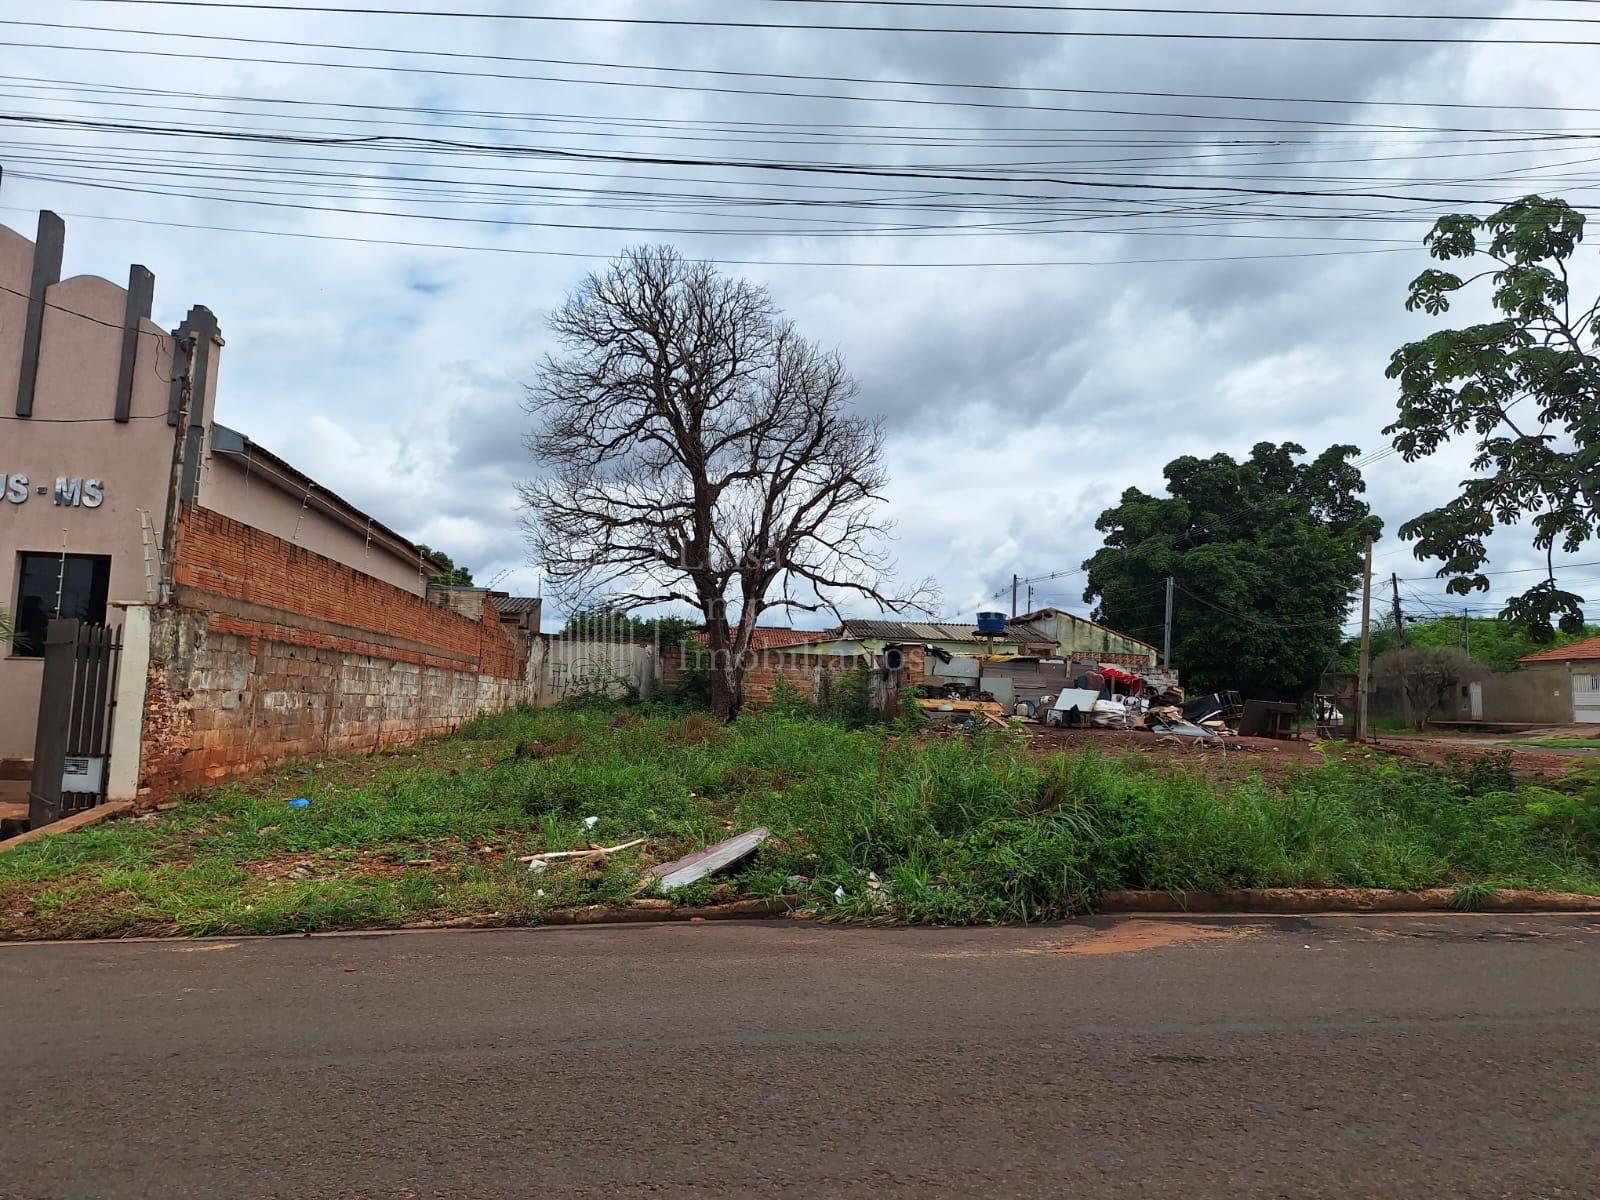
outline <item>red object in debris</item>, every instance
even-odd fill
[[[1144,683],[1140,677],[1113,665],[1101,664],[1100,672],[1107,681],[1113,681],[1122,685],[1128,694],[1138,696],[1142,691]]]

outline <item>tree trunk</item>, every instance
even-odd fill
[[[713,715],[725,722],[730,722],[737,716],[740,704],[740,684],[743,670],[731,662],[713,664],[710,674],[710,704]]]

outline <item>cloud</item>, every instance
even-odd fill
[[[1600,92],[1583,49],[1178,42],[692,30],[328,16],[216,11],[206,33],[680,68],[1000,84],[1027,92],[775,80],[94,35],[60,36],[77,44],[240,55],[237,63],[12,48],[12,71],[35,78],[216,95],[216,100],[39,89],[19,111],[339,135],[381,132],[482,142],[474,153],[406,147],[255,145],[115,132],[12,130],[14,156],[72,158],[55,166],[8,158],[4,205],[196,226],[188,229],[69,218],[68,268],[121,278],[131,260],[156,271],[158,319],[171,326],[193,302],[216,310],[227,338],[218,414],[395,527],[522,587],[535,587],[519,531],[514,485],[529,475],[522,396],[550,342],[542,319],[601,257],[642,241],[674,240],[686,254],[763,262],[922,263],[1109,262],[1107,266],[730,267],[764,284],[811,337],[842,350],[862,385],[861,408],[888,422],[895,556],[907,576],[937,575],[952,615],[965,616],[1020,576],[1073,569],[1098,546],[1093,520],[1126,486],[1160,489],[1162,465],[1179,454],[1242,453],[1262,438],[1378,449],[1396,397],[1383,372],[1392,351],[1437,323],[1402,311],[1406,281],[1427,261],[1415,244],[1444,203],[1381,199],[1370,192],[1469,201],[1550,186],[1585,201],[1589,177],[1548,178],[1539,163],[1583,158],[1582,150],[1529,152],[1493,129],[1585,127],[1584,114],[1214,100],[1176,94],[1598,106]],[[1448,495],[1467,463],[1454,449],[1417,465],[1390,456],[1372,465],[1368,495],[1390,528]],[[717,158],[866,165],[970,179],[831,176],[713,165]],[[923,11],[782,9],[771,20],[940,19]],[[522,255],[220,232],[220,226],[394,243],[434,242],[542,252]],[[638,1],[599,6],[600,13],[721,15],[707,0]],[[528,150],[705,158],[692,167],[529,156]],[[730,94],[715,87],[961,102],[949,106]],[[1076,14],[1060,19],[1073,28],[1155,28],[1155,18]],[[296,67],[264,60],[297,57],[459,73]],[[1500,536],[1494,567],[1531,566],[1526,541]],[[1546,14],[1539,5],[1461,1],[1461,12]],[[973,11],[959,20],[1034,25],[1054,17]],[[24,177],[45,174],[177,194],[101,190]],[[192,33],[179,14],[150,11],[138,27]],[[1263,22],[1181,19],[1166,24],[1257,32]],[[928,227],[870,236],[838,233],[856,223]],[[622,227],[720,228],[738,233],[675,236]],[[1168,190],[1227,185],[1318,196]],[[1430,27],[1450,36],[1509,31],[1457,23]],[[1023,162],[1032,183],[982,177]],[[1174,96],[1089,95],[1047,89],[1098,88]],[[1055,598],[1073,600],[1082,577],[1050,583]],[[1383,551],[1411,575],[1426,574],[1386,540]],[[1330,206],[1353,210],[1345,221],[1314,219]],[[31,217],[7,210],[5,221],[31,232]],[[187,111],[131,110],[123,100]],[[1394,21],[1351,28],[1393,33]]]

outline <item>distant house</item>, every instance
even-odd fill
[[[502,624],[516,627],[530,634],[538,634],[542,612],[542,599],[537,597],[513,596],[506,592],[490,591],[489,597],[499,615]]]
[[[1531,727],[1541,725],[1600,724],[1600,638],[1592,638],[1522,656],[1514,670],[1497,670],[1479,662],[1465,665],[1449,686],[1449,695],[1429,719],[1432,724],[1498,725]],[[1374,711],[1382,715],[1402,715],[1401,702],[1395,688],[1377,685],[1373,695]]]
[[[814,643],[828,635],[819,630],[806,630],[758,625],[752,631],[750,647],[753,651],[775,650]],[[703,646],[708,642],[708,635],[703,630],[693,633],[694,640]]]
[[[997,654],[1059,658],[1134,666],[1156,666],[1160,654],[1154,646],[1056,608],[1045,608],[1007,621],[1004,633],[991,639],[979,633],[975,625],[957,622],[926,623],[876,619],[848,619],[827,634],[811,649],[834,654],[877,654],[890,645],[922,644],[956,655]]]
[[[1536,652],[1518,660],[1526,673],[1537,677],[1545,685],[1539,690],[1549,693],[1550,702],[1540,706],[1551,711],[1554,723],[1600,724],[1600,636]],[[1563,692],[1568,701],[1561,704]]]
[[[1066,611],[1055,608],[1044,608],[1034,612],[1013,618],[1007,622],[1007,631],[1019,644],[1050,647],[1049,653],[1062,658],[1122,665],[1155,667],[1159,661],[1159,651],[1155,646]]]
[[[817,644],[806,647],[814,652],[847,655],[877,655],[891,645],[918,645],[931,646],[951,654],[979,654],[988,652],[991,641],[977,632],[975,625],[951,622],[908,622],[884,619],[846,619],[837,628],[822,635]],[[1021,646],[1014,635],[996,637],[992,643],[994,653],[1013,654],[1021,652]]]

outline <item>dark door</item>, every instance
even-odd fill
[[[44,642],[43,677],[29,805],[30,828],[37,828],[101,803],[106,795],[112,718],[121,645],[121,630],[73,619],[50,619]]]

